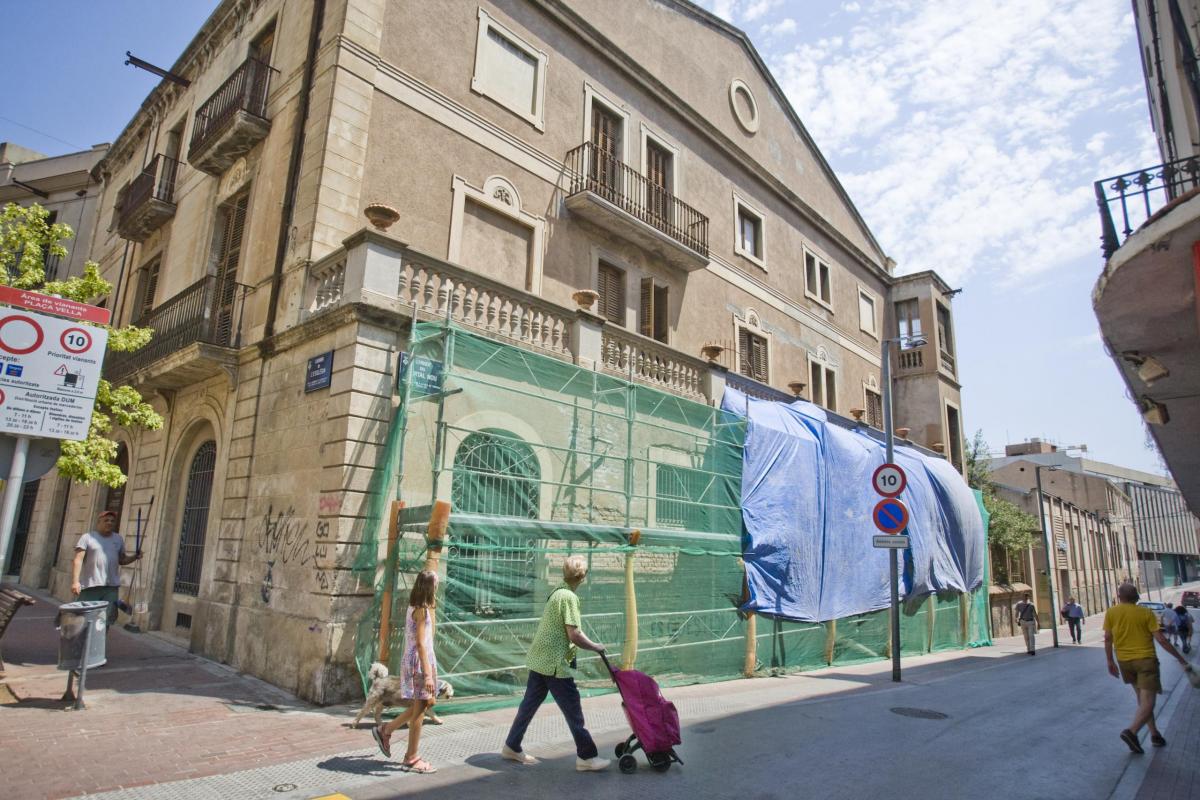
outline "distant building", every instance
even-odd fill
[[[1093,291],[1093,304],[1105,344],[1192,512],[1200,512],[1200,349],[1197,300],[1200,284],[1195,268],[1200,237],[1200,61],[1200,5],[1178,0],[1134,0],[1133,9],[1152,124],[1159,144],[1162,161],[1094,182],[1101,217],[1102,249],[1105,265]],[[1133,501],[1166,514],[1158,494]]]
[[[1112,529],[1114,542],[1134,541],[1136,550],[1133,559],[1160,564],[1163,581],[1170,585],[1200,578],[1200,520],[1187,509],[1185,501],[1177,486],[1168,478],[1063,452],[1050,443],[1034,439],[1030,441],[1007,446],[1004,457],[991,459],[988,463],[992,478],[996,483],[1026,491],[1033,489],[1036,483],[1035,467],[1042,466],[1042,488],[1047,496],[1059,498],[1089,512],[1100,515]],[[1151,576],[1138,566],[1132,572],[1144,586]],[[1113,562],[1120,563],[1114,552]]]

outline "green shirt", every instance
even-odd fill
[[[570,641],[567,635],[566,626],[581,627],[579,597],[569,588],[563,585],[552,593],[547,602],[528,654],[527,665],[530,670],[544,675],[556,677],[570,677],[569,664],[575,658],[577,649]]]

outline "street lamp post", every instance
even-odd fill
[[[1060,646],[1059,642],[1057,622],[1057,606],[1055,596],[1055,589],[1049,537],[1045,517],[1045,513],[1040,473],[1043,467],[1056,472],[1059,468],[1056,464],[1048,467],[1044,465],[1035,465],[1035,472],[1036,485],[1038,496],[1039,521],[1042,533],[1050,608],[1049,611],[1053,641],[1053,645],[1056,649]]]
[[[926,341],[919,337],[902,337],[884,339],[881,343],[881,382],[884,437],[887,463],[894,463],[894,445],[891,367],[891,344],[897,342],[904,342],[913,347],[925,345]],[[898,583],[899,579],[898,550],[889,548],[890,572],[890,589],[891,611],[890,616],[891,634],[892,678],[893,682],[901,682],[900,637],[900,617]]]

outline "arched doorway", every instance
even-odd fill
[[[487,429],[467,435],[455,454],[452,487],[452,507],[460,513],[533,519],[538,517],[540,492],[540,466],[533,449],[518,437],[504,430]],[[447,563],[447,595],[453,606],[480,616],[521,616],[531,614],[534,592],[535,570],[533,548],[535,542],[526,536],[494,533],[489,535],[473,534],[461,536]]]
[[[202,442],[191,457],[185,477],[185,490],[173,559],[174,565],[161,627],[182,636],[188,636],[191,627],[194,599],[199,593],[211,496],[216,462],[216,442],[210,439]]]

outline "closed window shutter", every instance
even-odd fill
[[[654,305],[653,338],[666,344],[668,340],[668,313],[669,307],[667,295],[668,289],[664,286],[654,286]]]
[[[836,392],[836,373],[831,369],[825,369],[825,407],[832,411],[837,411]]]
[[[624,325],[625,319],[625,296],[624,273],[617,268],[602,262],[599,266],[598,276],[599,312],[607,320],[618,325]]]
[[[640,286],[639,326],[638,330],[641,335],[652,338],[655,314],[654,309],[654,286],[652,278],[642,278]]]
[[[223,344],[229,343],[232,331],[233,315],[233,307],[236,291],[236,279],[246,222],[248,203],[248,193],[243,193],[232,201],[227,207],[217,262],[216,303],[216,343]]]
[[[738,328],[738,344],[739,362],[738,369],[741,374],[748,376],[752,374],[752,368],[753,358],[751,354],[751,334],[745,328]]]
[[[136,321],[144,319],[154,307],[160,264],[162,262],[157,261],[142,270],[141,281],[139,292]]]
[[[768,379],[768,359],[766,341],[762,337],[752,336],[751,339],[753,347],[754,361],[754,378],[765,383]]]

